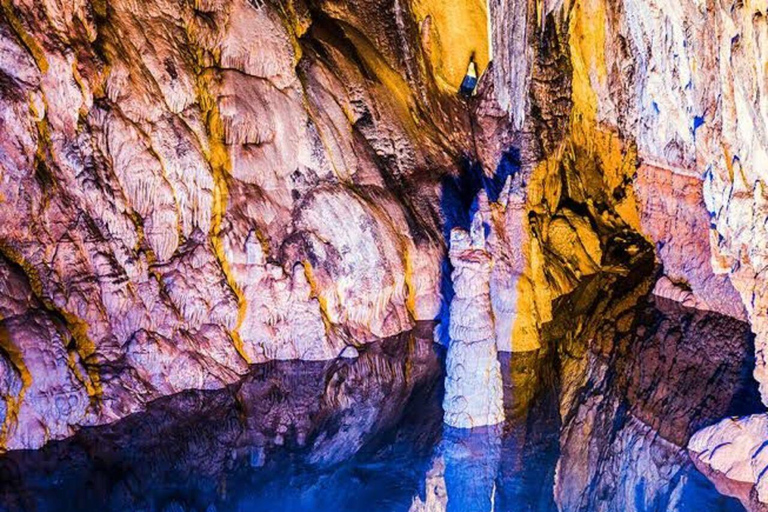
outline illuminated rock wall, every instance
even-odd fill
[[[441,0],[414,0],[413,9],[419,23],[421,40],[440,86],[454,92],[458,90],[466,71],[470,57],[473,56],[480,72],[485,71],[489,62],[488,11],[487,0],[465,0],[461,1]]]
[[[765,7],[752,2],[725,4],[677,3],[671,9],[666,2],[603,1],[527,2],[513,1],[491,3],[494,59],[477,108],[479,129],[475,138],[483,144],[478,155],[487,169],[495,168],[505,147],[519,147],[523,158],[522,179],[511,191],[523,199],[525,218],[509,222],[506,229],[523,229],[517,237],[525,247],[514,272],[529,278],[535,292],[518,290],[517,308],[536,332],[549,318],[550,301],[572,290],[579,281],[606,266],[610,240],[625,233],[637,233],[656,246],[656,256],[664,271],[653,292],[701,309],[749,320],[757,336],[757,381],[764,382],[763,343],[763,283],[761,279],[764,215],[762,206],[760,168],[768,141],[765,137],[766,113],[762,106],[764,34],[767,28]],[[513,344],[526,336],[512,334]],[[534,296],[531,307],[521,307]]]
[[[328,360],[346,348],[409,330],[420,320],[444,319],[450,301],[464,292],[450,283],[447,236],[479,210],[486,226],[483,310],[492,320],[455,313],[442,329],[488,329],[486,362],[496,350],[523,352],[541,348],[543,327],[553,319],[552,304],[603,272],[628,275],[649,242],[662,269],[652,292],[695,308],[750,321],[756,334],[757,380],[765,386],[768,296],[765,285],[767,208],[761,168],[768,160],[765,60],[768,12],[755,2],[723,3],[585,0],[413,1],[396,0],[249,2],[245,0],[74,2],[7,0],[0,19],[0,381],[3,448],[35,447],[85,426],[112,421],[143,408],[149,400],[190,388],[217,388],[234,381],[252,364],[273,359]],[[475,98],[465,100],[454,94],[473,51],[482,75]],[[449,201],[446,184],[457,179],[457,201]],[[479,169],[480,185],[465,182],[470,169]]]
[[[762,267],[765,212],[761,202],[760,170],[768,144],[764,128],[768,120],[762,102],[764,83],[760,63],[764,61],[765,6],[752,2],[701,4],[697,2],[680,2],[671,7],[665,2],[574,2],[571,21],[572,61],[574,65],[574,99],[579,95],[594,120],[636,146],[640,166],[634,187],[641,204],[641,231],[656,243],[669,282],[661,285],[661,294],[694,300],[700,307],[742,318],[742,309],[735,305],[735,291],[740,295],[756,335],[757,381],[764,383],[765,366],[762,355],[765,342]],[[699,256],[710,248],[709,264]],[[730,283],[716,275],[727,274]],[[702,210],[701,189],[707,214]]]
[[[652,293],[678,301],[692,308],[749,320],[755,336],[755,376],[766,403],[766,313],[764,269],[766,216],[762,174],[767,149],[764,69],[767,26],[765,5],[755,2],[612,2],[577,0],[558,6],[537,5],[527,11],[538,19],[564,20],[572,75],[570,124],[560,148],[574,163],[568,174],[587,176],[590,168],[597,167],[603,185],[591,189],[594,179],[582,179],[578,187],[566,186],[564,196],[583,204],[577,212],[596,232],[603,254],[601,266],[604,271],[609,248],[596,218],[612,216],[613,229],[640,234],[653,245],[662,273]],[[719,485],[757,511],[764,508],[761,451],[766,436],[762,414],[709,427],[693,438],[690,448],[697,461]],[[551,278],[562,269],[574,268],[576,250],[560,250],[560,261],[548,261],[544,271],[553,296],[561,296],[571,282]],[[559,185],[548,183],[539,199],[530,184],[526,198],[533,211],[542,208],[551,215],[551,194]],[[567,237],[550,232],[550,239],[541,238],[548,252],[573,246]],[[525,115],[537,117],[536,109],[528,106]],[[573,403],[575,396],[570,397],[565,389],[564,404]],[[582,243],[590,237],[577,230],[577,237]],[[597,204],[600,210],[596,216],[590,210]],[[586,267],[572,274],[579,279]],[[587,192],[579,202],[580,186]]]
[[[445,253],[439,179],[458,170],[460,158],[471,151],[469,118],[459,99],[440,86],[421,42],[418,14],[402,2],[264,2],[262,7],[245,1],[72,2],[3,1],[0,19],[0,293],[0,389],[3,399],[0,445],[7,448],[37,447],[49,440],[68,436],[81,426],[109,422],[143,408],[149,400],[185,389],[221,387],[242,375],[249,364],[275,359],[333,359],[348,346],[411,330],[417,320],[433,320],[442,308],[441,266]],[[444,64],[451,80],[458,76],[455,62]],[[481,34],[468,33],[478,41],[487,41],[484,14]]]

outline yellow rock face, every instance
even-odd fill
[[[428,52],[433,71],[442,87],[452,90],[458,89],[465,74],[470,57],[474,51],[479,74],[486,69],[489,59],[488,16],[486,0],[415,0],[413,6],[414,11],[420,23],[423,41]]]

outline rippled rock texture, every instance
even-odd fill
[[[439,193],[441,177],[460,168],[459,159],[471,147],[469,118],[459,99],[436,81],[412,6],[382,1],[358,2],[351,6],[336,2],[178,1],[40,2],[4,1],[0,18],[0,101],[2,136],[0,143],[0,359],[3,427],[0,442],[6,449],[34,447],[70,435],[80,427],[112,421],[144,408],[150,400],[183,390],[220,388],[246,374],[248,365],[275,359],[331,360],[346,348],[410,330],[417,320],[433,320],[442,308],[441,267],[445,251]]]
[[[2,4],[2,207],[0,222],[2,285],[2,446],[7,449],[37,447],[88,426],[110,422],[143,409],[151,400],[187,389],[218,389],[246,374],[248,365],[275,359],[329,360],[362,344],[408,330],[419,320],[440,320],[443,333],[464,320],[449,316],[454,287],[449,281],[448,234],[454,227],[468,229],[477,200],[487,213],[493,339],[500,350],[534,350],[540,346],[540,327],[551,318],[551,302],[602,266],[605,241],[627,230],[619,195],[606,193],[603,164],[582,169],[581,162],[599,155],[582,135],[572,137],[570,150],[562,149],[569,115],[571,74],[564,21],[551,16],[537,26],[526,6],[524,43],[536,44],[530,54],[531,114],[524,125],[508,116],[491,71],[481,82],[477,97],[466,100],[456,96],[457,66],[473,52],[482,71],[499,30],[489,23],[484,5],[378,0],[348,4],[329,1],[253,2],[123,1],[66,3],[9,1]],[[632,159],[619,156],[609,170],[623,180],[631,173]],[[445,20],[461,17],[461,34]],[[464,390],[462,399],[472,404],[474,391]]]

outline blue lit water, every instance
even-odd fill
[[[736,500],[723,496],[693,467],[685,452],[668,440],[676,435],[674,422],[656,421],[652,416],[656,408],[652,393],[646,393],[642,375],[630,384],[586,387],[574,410],[561,415],[559,399],[564,383],[553,354],[502,355],[507,421],[502,425],[469,432],[442,425],[443,348],[409,333],[362,350],[359,359],[327,362],[278,362],[257,366],[241,383],[220,391],[192,391],[152,403],[149,410],[108,426],[86,429],[71,439],[50,443],[42,450],[10,453],[0,458],[0,511],[93,512],[419,511],[634,511],[727,512],[744,510]],[[635,365],[663,359],[649,337],[637,347]],[[656,377],[674,379],[683,364],[695,368],[707,366],[681,359],[666,373],[656,370]],[[614,388],[622,388],[621,398],[612,398]],[[725,387],[716,377],[712,385]],[[633,375],[631,363],[625,373]]]

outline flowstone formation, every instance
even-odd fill
[[[275,359],[329,360],[368,342],[409,330],[420,320],[434,320],[441,310],[441,263],[445,257],[440,202],[440,177],[458,171],[463,155],[471,153],[471,129],[465,105],[432,71],[441,46],[425,36],[436,31],[418,23],[434,6],[412,6],[390,1],[338,2],[158,1],[69,2],[3,1],[0,22],[0,369],[1,420],[0,445],[6,449],[37,447],[91,425],[110,422],[140,410],[156,398],[187,389],[217,389],[242,377],[249,365]],[[450,81],[452,64],[443,61],[439,69]]]

